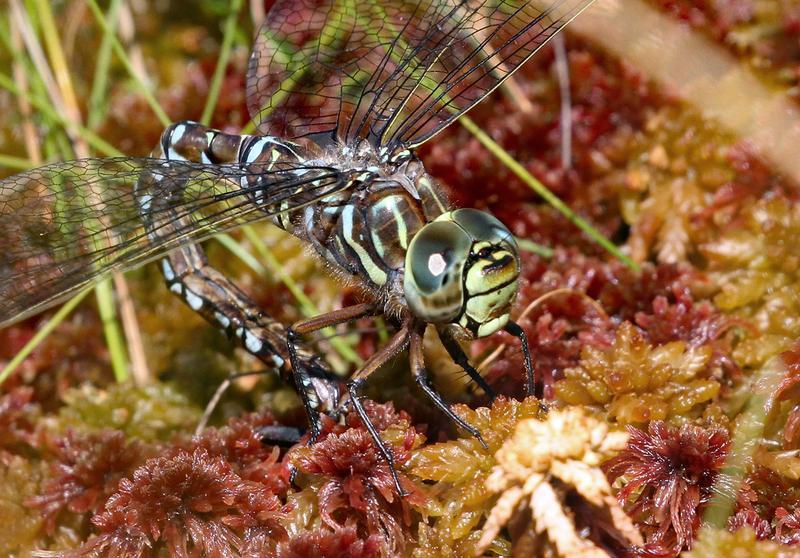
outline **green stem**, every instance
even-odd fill
[[[33,351],[75,308],[86,296],[92,289],[86,289],[65,303],[52,317],[25,345],[8,363],[0,372],[0,386]]]
[[[219,235],[215,238],[233,253],[253,269],[257,273],[263,276],[272,275],[282,282],[299,303],[303,315],[308,316],[320,315],[319,309],[292,278],[283,272],[281,264],[252,227],[244,226],[243,232],[253,245],[260,259],[254,257],[248,252],[242,249],[238,243],[226,234]],[[361,364],[362,360],[352,348],[339,337],[335,336],[335,331],[331,328],[327,328],[321,333],[330,337],[329,341],[331,345],[343,359],[357,365]]]
[[[521,180],[547,202],[592,239],[610,253],[619,259],[632,270],[639,271],[639,265],[622,252],[619,248],[606,238],[595,228],[577,214],[531,174],[518,162],[466,115],[462,115],[458,121],[483,145]]]
[[[6,89],[13,94],[18,96],[22,96],[35,108],[43,115],[62,126],[68,128],[72,128],[95,150],[100,153],[111,156],[124,156],[120,151],[87,128],[79,124],[74,123],[70,121],[65,117],[56,112],[47,101],[42,100],[38,95],[29,94],[25,94],[17,87],[12,79],[5,74],[0,73],[0,88]]]
[[[217,102],[223,79],[230,57],[236,25],[236,21],[242,5],[242,0],[232,0],[228,17],[225,23],[223,40],[214,74],[213,74],[206,102],[200,120],[204,125],[209,125],[211,120],[212,115]]]
[[[115,33],[119,11],[122,5],[122,0],[112,0],[106,18],[108,31],[104,33],[98,53],[89,101],[88,118],[87,127],[94,130],[100,123],[106,103],[108,78],[111,60],[112,46],[112,40]]]
[[[552,258],[554,254],[554,250],[547,246],[542,245],[528,239],[515,237],[516,242],[521,250],[530,252],[538,255],[546,259]]]
[[[28,170],[31,166],[31,161],[25,158],[2,154],[0,154],[0,167],[11,168],[17,170]]]
[[[127,358],[127,352],[119,322],[116,315],[113,290],[110,279],[105,279],[94,286],[100,316],[104,331],[113,370],[117,382],[126,382],[129,378]]]
[[[95,0],[87,0],[87,4],[94,16],[99,26],[110,40],[113,49],[118,58],[134,81],[145,100],[159,119],[163,126],[168,126],[171,122],[169,117],[159,104],[149,87],[141,81],[127,55],[124,48],[109,27],[102,12],[98,6]]]

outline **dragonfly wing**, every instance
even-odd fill
[[[349,144],[364,138],[377,147],[415,147],[437,133],[487,95],[589,4],[593,0],[411,0],[388,2],[344,0],[277,0],[260,30],[248,69],[248,101],[251,113],[261,132],[292,138],[311,136],[320,142],[339,141]]]
[[[5,243],[0,255],[0,328],[67,299],[111,271],[129,269],[158,258],[179,246],[200,241],[220,232],[285,211],[297,208],[348,187],[349,181],[339,171],[326,167],[272,167],[268,172],[257,165],[214,165],[146,158],[115,158],[109,159],[87,159],[58,163],[33,170],[0,181],[0,237]]]

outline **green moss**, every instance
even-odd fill
[[[146,441],[165,441],[177,432],[192,431],[200,418],[200,410],[190,404],[187,398],[173,389],[170,385],[158,383],[138,388],[128,384],[113,385],[108,389],[100,389],[87,385],[68,391],[64,398],[67,405],[60,410],[58,426],[62,428],[70,427],[80,430],[90,430],[106,428],[113,428],[124,431],[128,438],[135,438]]]
[[[731,533],[726,530],[707,528],[701,531],[693,549],[682,554],[682,558],[716,558],[720,557],[735,558],[795,558],[800,557],[800,551],[768,541],[757,541],[753,530],[749,528],[743,528]]]
[[[0,466],[0,555],[5,556],[20,555],[31,549],[37,548],[42,521],[40,513],[36,510],[25,507],[24,502],[37,493],[41,477],[40,467],[20,457],[13,457]]]

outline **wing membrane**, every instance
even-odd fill
[[[111,271],[129,269],[162,256],[176,247],[205,239],[217,233],[291,209],[297,208],[347,187],[348,179],[335,169],[324,167],[271,166],[269,172],[256,165],[210,165],[145,158],[118,158],[114,159],[87,159],[53,164],[0,181],[0,235],[5,245],[0,253],[0,327],[36,313],[67,298]]]
[[[390,2],[343,0],[277,0],[260,30],[248,69],[248,101],[252,115],[261,132],[293,138],[312,136],[318,141],[339,141],[349,144],[364,138],[377,147],[417,147],[481,100],[593,0],[410,0]]]

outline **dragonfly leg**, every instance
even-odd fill
[[[410,334],[410,326],[404,325],[381,350],[371,356],[364,364],[350,379],[347,384],[348,392],[354,408],[373,439],[381,455],[388,464],[398,493],[401,497],[407,495],[406,491],[401,487],[394,463],[394,458],[392,453],[369,418],[362,404],[360,391],[368,376],[406,347]]]
[[[444,328],[437,328],[437,332],[443,345],[454,362],[460,366],[467,374],[486,394],[491,400],[495,400],[496,394],[483,377],[471,364],[467,356],[455,338]]]
[[[316,442],[320,434],[319,399],[306,363],[307,359],[302,359],[298,350],[298,344],[302,336],[330,326],[348,322],[372,314],[375,309],[374,305],[365,303],[347,307],[325,314],[297,322],[288,328],[286,344],[295,384],[303,402],[311,428],[311,434],[310,443]]]
[[[522,328],[516,322],[509,321],[504,330],[520,340],[522,350],[524,359],[526,374],[526,391],[528,396],[535,395],[535,370],[534,370],[527,336]]]
[[[478,440],[485,449],[489,449],[479,430],[468,423],[452,411],[450,407],[432,385],[425,367],[423,349],[423,342],[424,328],[411,331],[410,340],[409,358],[412,371],[415,381],[434,404],[438,408],[451,420],[460,427],[467,431]]]

